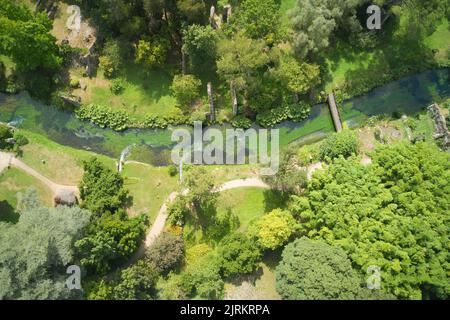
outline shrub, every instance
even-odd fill
[[[171,87],[171,89],[179,105],[183,107],[187,107],[191,105],[200,95],[201,81],[193,75],[176,75],[173,80]]]
[[[242,274],[248,274],[254,271],[258,267],[260,262],[261,262],[262,256],[260,249],[256,243],[245,235],[241,233],[234,233],[224,238],[220,243],[218,249],[221,273],[226,277]]]
[[[359,150],[359,143],[358,138],[355,132],[349,130],[345,130],[339,133],[335,133],[323,141],[320,147],[320,157],[323,161],[329,158],[333,159],[342,156],[345,158],[353,154],[357,154]]]
[[[110,87],[110,91],[115,95],[119,95],[122,94],[125,89],[124,85],[124,81],[121,79],[114,79],[111,83]]]
[[[5,141],[13,137],[13,135],[11,128],[8,125],[1,123],[0,124],[0,149],[4,149],[10,146],[10,144]]]
[[[231,122],[232,126],[236,128],[249,129],[252,125],[252,121],[249,119],[243,116],[235,116]]]
[[[169,165],[168,167],[168,171],[169,175],[173,177],[177,175],[178,174],[178,170],[176,166],[172,164],[173,165]]]
[[[76,114],[79,119],[91,121],[102,128],[108,127],[116,131],[123,131],[133,125],[127,113],[121,110],[113,110],[110,108],[95,104],[90,104],[88,105],[83,105],[78,109],[76,110]]]
[[[258,114],[256,119],[259,124],[264,127],[271,127],[277,124],[287,120],[300,121],[308,117],[310,113],[310,106],[301,102],[300,104],[288,104],[278,108],[271,109],[267,111]]]
[[[71,88],[76,89],[80,87],[80,83],[79,79],[71,79],[70,82],[70,84],[69,84]]]
[[[163,129],[167,128],[168,124],[167,120],[161,117],[154,115],[148,115],[144,121],[143,124],[144,127],[152,129]]]
[[[29,142],[29,141],[23,134],[19,133],[15,133],[14,135],[14,139],[16,143],[16,145],[20,146],[24,146],[28,144]]]
[[[154,243],[149,249],[146,255],[147,259],[153,264],[158,272],[166,272],[174,268],[181,262],[184,257],[184,242],[182,238],[169,233],[163,233],[158,237]]]

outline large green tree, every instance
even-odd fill
[[[54,208],[48,208],[43,206],[38,202],[35,190],[22,195],[20,218],[16,224],[0,223],[0,299],[63,299],[79,297],[80,291],[76,290],[70,291],[66,286],[65,282],[69,275],[65,272],[68,265],[77,264],[74,255],[74,242],[82,236],[82,231],[89,221],[90,213],[77,207],[67,207],[61,206]]]
[[[357,274],[352,268],[351,263],[346,254],[341,248],[331,246],[322,242],[312,241],[307,238],[302,238],[296,240],[285,247],[282,256],[282,260],[276,269],[276,289],[283,299],[294,300],[334,300],[338,299],[347,300],[352,300],[357,298],[361,289],[360,280]]]
[[[100,215],[106,212],[114,212],[123,207],[130,201],[127,190],[123,186],[123,179],[119,173],[115,172],[101,163],[97,158],[92,158],[89,160],[83,162],[84,174],[79,186],[81,199],[83,200],[82,206],[87,209],[98,215]]]
[[[226,277],[243,274],[248,274],[254,271],[258,267],[262,257],[261,250],[258,245],[244,234],[240,233],[235,233],[225,237],[220,243],[218,249],[218,253],[220,261],[220,266],[222,274]]]
[[[51,35],[52,23],[45,13],[38,13],[35,15],[24,5],[15,3],[9,0],[0,0],[0,53],[11,57],[20,71],[33,71],[39,68],[48,69],[56,69],[61,65],[62,60],[59,56],[59,50],[56,44],[56,38]]]

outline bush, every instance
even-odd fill
[[[322,160],[326,160],[328,158],[333,159],[342,156],[345,158],[358,153],[359,149],[359,143],[358,138],[355,132],[349,130],[345,130],[339,133],[335,133],[323,141],[320,147],[319,153]]]
[[[201,81],[193,75],[176,75],[173,80],[171,87],[171,89],[179,105],[183,107],[189,107],[200,95]]]
[[[71,79],[70,82],[70,84],[69,84],[72,89],[76,89],[80,87],[80,83],[79,79]]]
[[[252,125],[252,121],[249,119],[243,116],[235,116],[231,122],[232,126],[235,128],[249,129]]]
[[[300,104],[288,104],[284,106],[277,108],[272,109],[258,114],[256,119],[259,124],[264,127],[271,127],[277,124],[287,120],[300,121],[308,117],[310,113],[310,106],[301,102]]]
[[[122,59],[122,55],[121,51],[120,42],[116,40],[107,40],[102,51],[102,55],[99,59],[100,63],[100,68],[102,68],[104,72],[104,76],[107,78],[111,78],[115,76],[118,72],[123,62]]]
[[[110,87],[110,91],[115,95],[119,95],[123,93],[125,89],[124,85],[124,81],[121,79],[116,79],[112,81]]]
[[[262,257],[261,250],[255,242],[242,233],[234,233],[224,238],[220,243],[218,249],[221,273],[226,277],[242,274],[248,274],[253,272],[258,267]]]
[[[13,137],[13,135],[11,128],[8,125],[1,123],[0,124],[0,149],[4,149],[9,147],[11,146],[10,144],[5,141]]]
[[[23,134],[19,133],[15,133],[14,135],[14,139],[16,143],[16,145],[20,146],[24,146],[28,144],[29,142],[29,141]]]
[[[167,120],[161,117],[154,115],[148,115],[145,120],[144,119],[143,125],[145,128],[156,129],[163,129],[167,128],[168,124]]]
[[[146,256],[149,261],[154,265],[156,270],[161,273],[166,272],[176,267],[183,260],[185,251],[184,246],[184,242],[182,238],[168,233],[163,233],[157,238],[152,246],[148,250]]]
[[[116,131],[122,131],[134,125],[133,124],[127,113],[121,110],[113,110],[110,108],[99,105],[93,104],[83,105],[78,109],[76,111],[76,115],[79,119],[91,121],[102,128],[110,128]]]
[[[178,174],[178,170],[177,166],[176,166],[172,164],[168,166],[168,172],[171,177],[173,177],[177,175]]]

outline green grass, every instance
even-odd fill
[[[265,193],[269,191],[259,188],[242,188],[238,189],[234,189],[225,191],[221,193],[218,202],[219,204],[217,209],[219,213],[229,211],[233,213],[233,215],[237,216],[239,220],[239,231],[245,231],[248,227],[251,221],[256,219],[266,213]]]
[[[161,206],[171,193],[179,188],[178,177],[171,177],[168,173],[167,167],[154,167],[149,165],[134,163],[129,163],[125,165],[122,173],[125,178],[125,186],[133,197],[133,205],[128,212],[133,215],[140,214],[146,214],[150,217],[150,221],[153,222],[157,215]]]
[[[0,221],[15,222],[18,220],[18,215],[15,211],[17,204],[17,193],[25,191],[28,187],[34,187],[37,191],[39,199],[44,203],[48,205],[52,205],[52,193],[50,189],[38,180],[22,171],[22,170],[11,167],[10,169],[6,169],[0,173]]]
[[[437,28],[433,34],[427,38],[425,42],[427,46],[431,49],[437,50],[435,55],[436,59],[439,63],[445,64],[449,64],[450,54],[450,33],[449,24],[448,20],[444,20]]]
[[[121,77],[124,87],[123,94],[115,95],[111,93],[110,88],[111,80],[103,78],[103,74],[100,70],[97,77],[99,81],[89,82],[88,87],[89,94],[87,95],[85,103],[93,103],[105,105],[113,108],[125,110],[138,119],[142,119],[148,114],[158,115],[163,116],[175,108],[176,102],[175,98],[171,94],[170,87],[173,77],[173,67],[167,66],[163,69],[154,70],[146,74],[140,66],[130,63],[124,67],[122,76]]]
[[[398,67],[393,61],[390,61],[389,51],[394,44],[387,43],[370,51],[362,51],[353,49],[350,45],[342,41],[338,41],[337,44],[324,55],[324,59],[327,71],[326,80],[323,87],[326,92],[330,92],[334,88],[343,87],[347,80],[351,72],[363,72],[370,74],[374,72],[370,66],[378,66],[377,69],[382,70]],[[449,24],[448,20],[436,21],[436,31],[424,39],[424,44],[430,49],[436,50],[435,61],[441,64],[449,64],[449,44],[450,32],[448,28]],[[408,53],[415,48],[404,47],[400,50]],[[403,27],[404,16],[402,16],[400,26],[396,33]],[[403,62],[398,61],[399,65]]]
[[[101,162],[110,168],[115,170],[115,160],[92,152],[76,149],[58,144],[41,135],[25,130],[20,130],[29,140],[29,144],[23,147],[23,156],[21,160],[48,178],[59,184],[74,185],[78,185],[83,173],[82,166],[82,161],[87,160],[94,156],[98,158]]]

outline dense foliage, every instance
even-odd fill
[[[327,244],[310,240],[306,238],[302,238],[294,241],[286,246],[283,252],[281,261],[276,270],[276,286],[277,290],[283,299],[298,300],[324,300],[333,299],[352,300],[357,298],[361,288],[360,280],[357,274],[352,268],[351,263],[346,254],[341,248],[331,246]]]
[[[336,160],[325,172],[317,174],[309,184],[309,194],[307,198],[293,197],[293,211],[300,221],[303,232],[313,239],[322,239],[331,245],[341,247],[348,255],[353,264],[364,275],[367,268],[372,265],[380,266],[382,274],[382,290],[403,299],[438,298],[444,299],[449,297],[448,266],[449,254],[448,245],[450,201],[448,195],[450,191],[450,159],[448,154],[440,151],[434,146],[425,143],[409,144],[405,143],[379,147],[372,155],[373,165],[362,166],[357,158]]]
[[[161,273],[166,272],[179,266],[184,256],[184,243],[182,238],[178,236],[173,235],[169,233],[162,233],[155,241],[145,254],[147,258],[154,266],[157,272]]]
[[[11,224],[0,222],[0,299],[64,299],[80,297],[80,290],[71,291],[67,288],[65,282],[68,276],[65,269],[70,265],[76,264],[73,245],[75,241],[81,237],[83,228],[89,223],[90,213],[77,207],[70,208],[61,206],[54,208],[48,208],[43,206],[38,202],[36,192],[30,190],[20,196],[21,200],[19,204],[20,217],[17,223]]]
[[[123,187],[124,182],[120,174],[115,172],[101,163],[97,158],[92,158],[88,161],[84,161],[83,164],[84,174],[79,186],[80,192],[80,196],[83,201],[82,206],[99,215],[105,212],[114,212],[121,208],[123,208],[129,200],[128,192]]]
[[[234,233],[224,238],[219,245],[218,249],[218,253],[220,261],[220,267],[222,274],[226,277],[242,274],[247,274],[253,272],[258,267],[262,257],[260,249],[258,245],[244,234],[238,233]]]
[[[322,142],[319,149],[320,157],[322,160],[333,159],[342,156],[345,158],[358,153],[359,149],[359,143],[357,135],[354,131],[345,130],[339,133],[335,133],[326,139]]]

